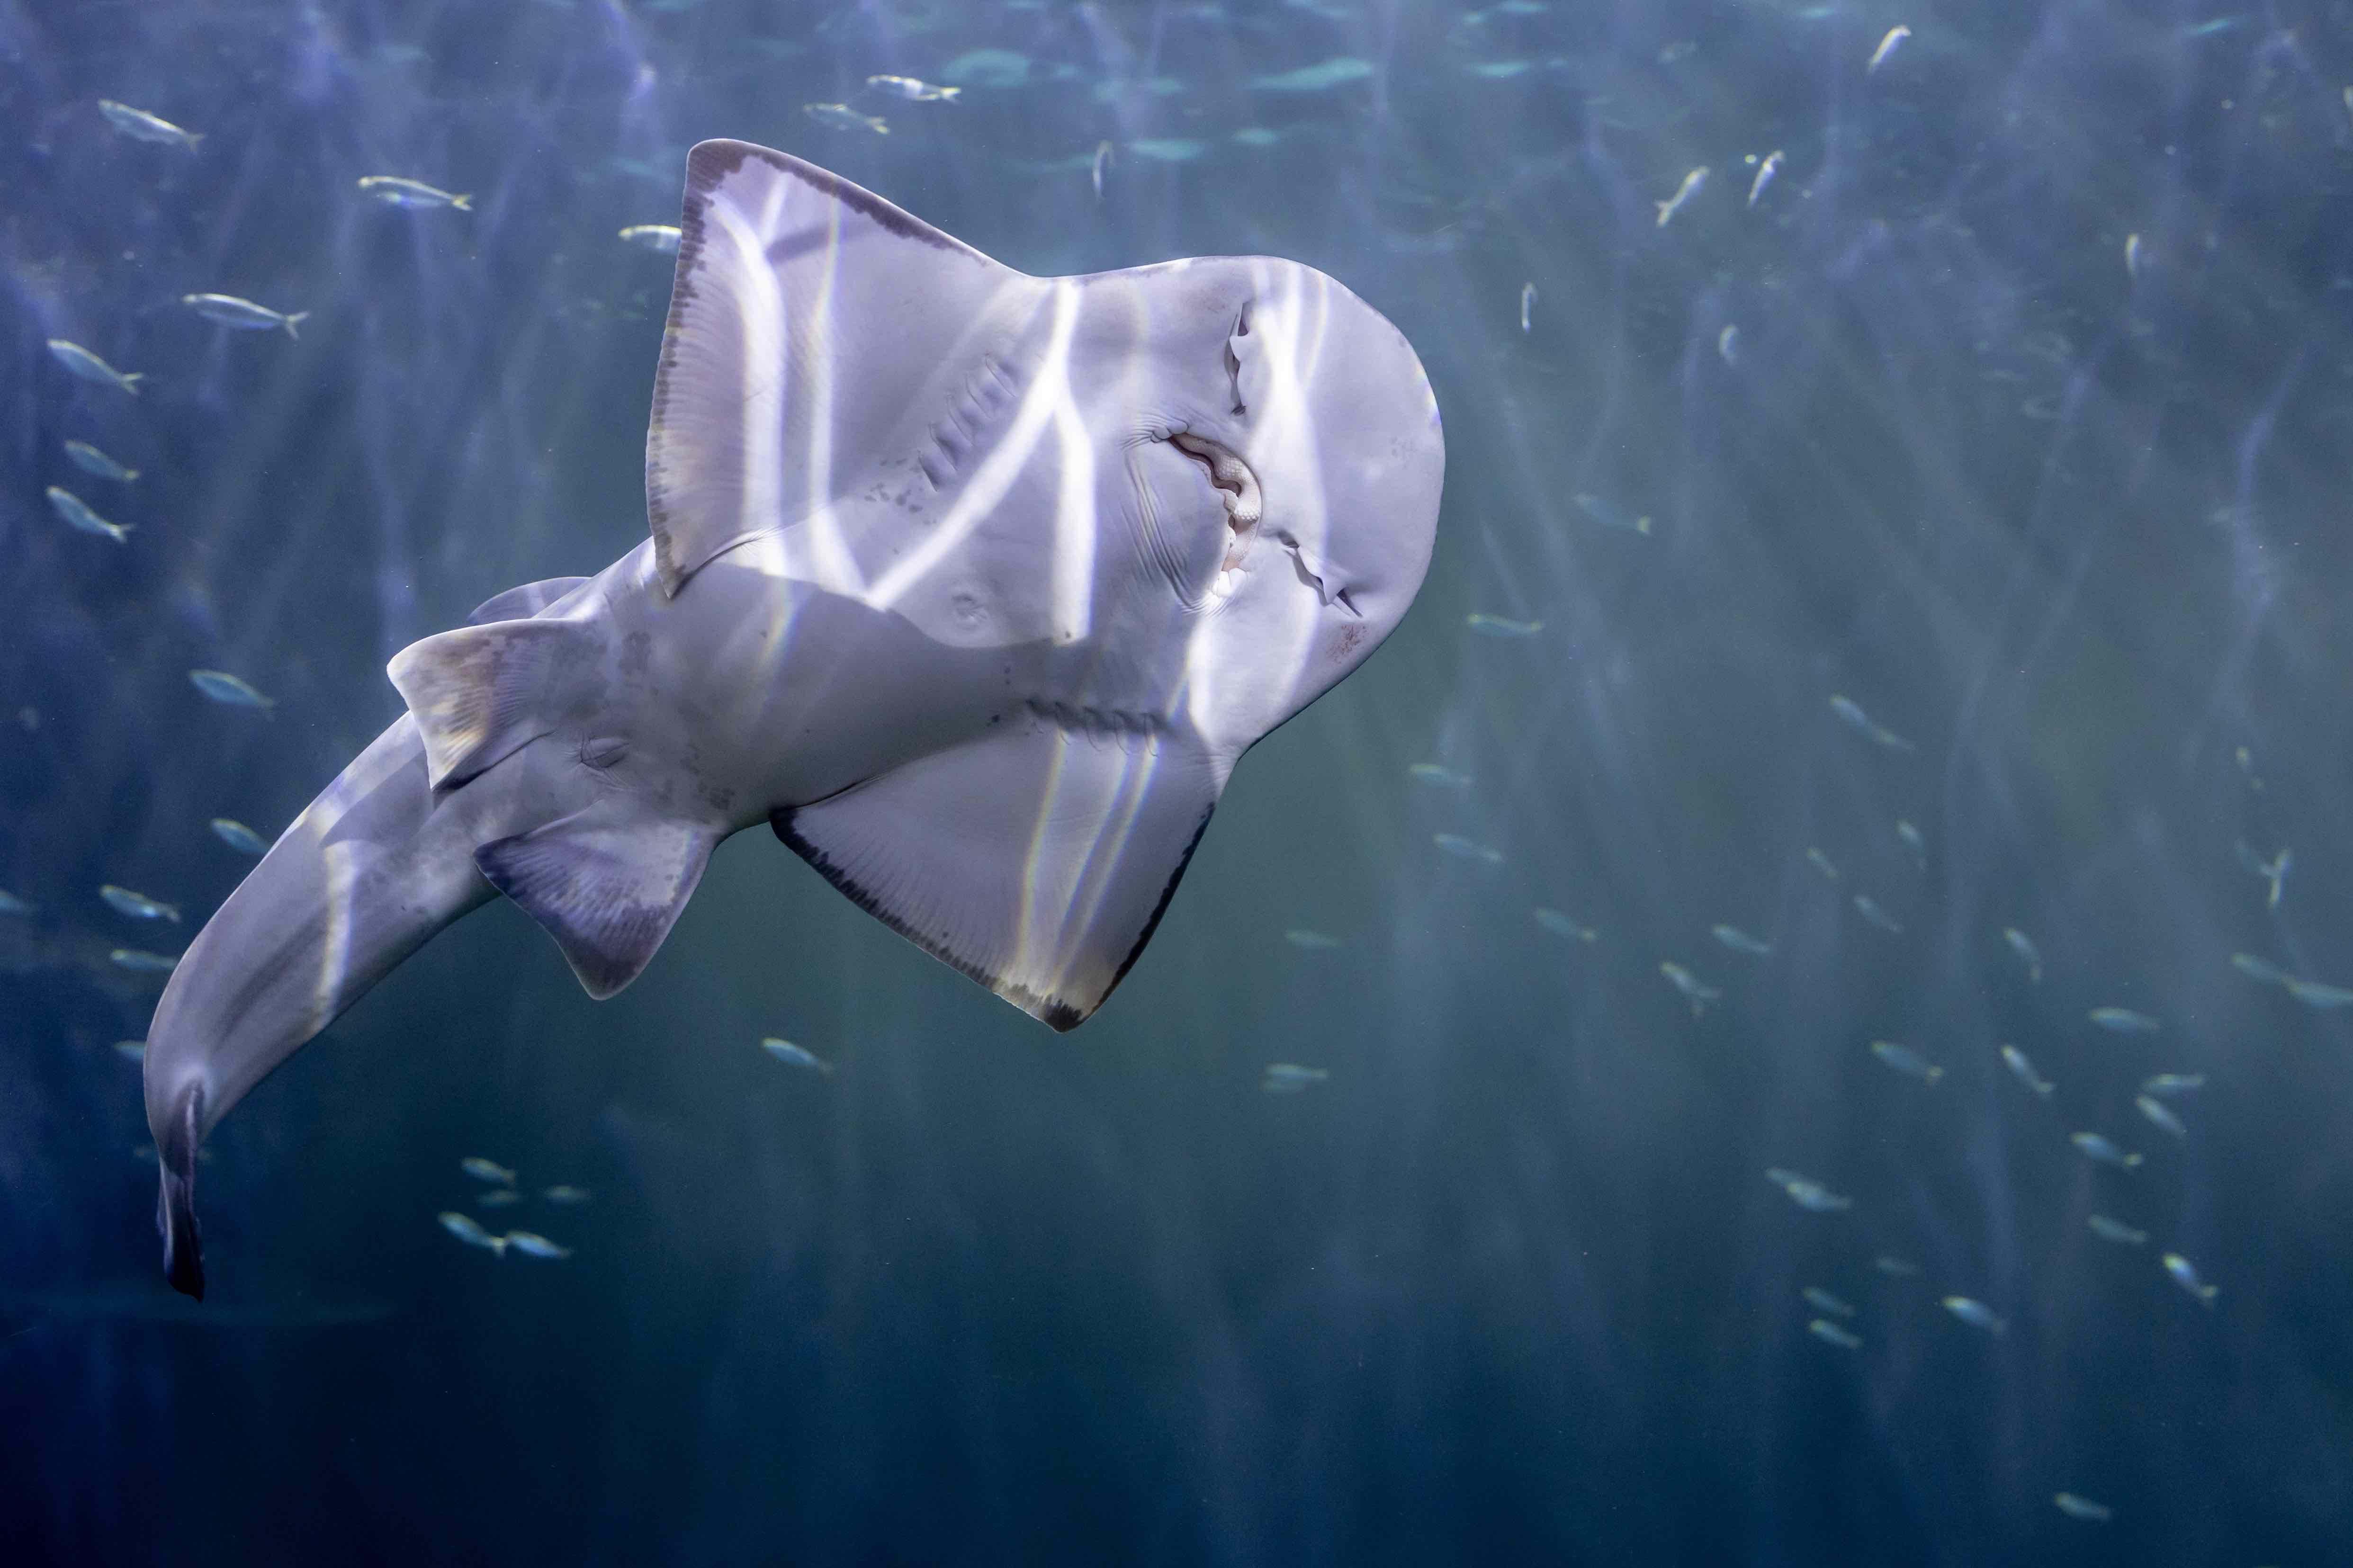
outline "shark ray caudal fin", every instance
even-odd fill
[[[349,765],[271,847],[206,924],[176,964],[150,1024],[143,1068],[146,1112],[161,1165],[158,1216],[172,1285],[200,1297],[204,1273],[194,1203],[196,1152],[208,1132],[252,1088],[442,928],[495,895],[474,867],[471,851],[483,834],[470,809],[439,808],[428,785],[424,745],[411,719],[404,715]]]
[[[735,543],[783,530],[857,487],[875,482],[886,454],[913,450],[923,387],[1005,333],[1007,311],[1026,309],[1029,279],[860,187],[796,158],[737,141],[704,141],[690,152],[673,294],[659,363],[645,458],[649,513],[663,588],[674,595],[694,571]]]
[[[552,936],[590,996],[606,1000],[633,981],[653,957],[702,878],[718,835],[708,828],[652,815],[630,800],[617,795],[524,834],[489,843],[476,852],[476,864],[493,886],[519,905]]]
[[[776,835],[855,902],[924,949],[1060,1031],[1076,1027],[1100,1006],[1147,943],[1200,837],[1224,783],[1224,770],[1190,733],[1125,725],[1111,715],[1029,710],[979,739],[903,765],[825,800],[773,816]]]

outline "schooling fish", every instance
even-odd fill
[[[1505,858],[1499,850],[1454,833],[1440,833],[1433,836],[1434,845],[1451,856],[1489,865],[1501,865]]]
[[[1852,1351],[1859,1349],[1862,1342],[1861,1338],[1840,1325],[1826,1319],[1817,1319],[1808,1321],[1808,1331],[1815,1337],[1841,1349]]]
[[[215,323],[238,330],[283,330],[290,338],[298,337],[297,325],[310,315],[309,311],[284,313],[236,296],[216,293],[192,293],[182,296],[182,302]]]
[[[1784,153],[1777,149],[1767,154],[1759,163],[1747,196],[1746,205],[1753,208],[1783,163]]]
[[[1875,1040],[1870,1043],[1870,1050],[1883,1063],[1894,1070],[1932,1085],[1941,1079],[1945,1070],[1909,1047],[1895,1042]]]
[[[1688,201],[1702,189],[1710,171],[1704,166],[1694,168],[1687,173],[1675,191],[1669,198],[1654,203],[1657,212],[1656,226],[1664,227]]]
[[[111,100],[100,99],[98,103],[101,114],[118,132],[133,139],[154,143],[177,145],[195,153],[205,133],[190,132],[153,113]]]
[[[438,1223],[450,1234],[468,1245],[502,1254],[506,1245],[505,1238],[490,1233],[470,1215],[453,1211],[444,1211],[438,1215]]]
[[[1899,23],[1885,33],[1872,55],[1866,68],[1866,74],[1874,73],[1892,55],[1901,43],[1911,36],[1911,28]]]
[[[2205,1074],[2162,1073],[2149,1077],[2143,1081],[2141,1088],[2144,1095],[2170,1097],[2192,1093],[2203,1088],[2207,1080]]]
[[[920,946],[1059,1030],[1083,1023],[1137,961],[1241,753],[1361,664],[1406,615],[1430,560],[1444,465],[1438,405],[1417,356],[1398,329],[1328,276],[1276,258],[1197,259],[1063,279],[1024,276],[848,182],[790,156],[736,142],[707,142],[689,154],[677,283],[656,368],[646,467],[651,537],[601,574],[515,588],[393,658],[388,673],[408,709],[303,812],[199,933],[155,1010],[145,1068],[169,1279],[190,1294],[203,1289],[192,1184],[202,1138],[257,1082],[437,931],[501,894],[544,929],[593,997],[618,992],[650,963],[722,838],[763,822],[832,885]]]
[[[1323,932],[1304,928],[1292,928],[1283,931],[1285,941],[1290,944],[1303,951],[1317,952],[1335,951],[1344,945],[1340,940]]]
[[[2039,984],[2042,971],[2042,961],[2036,944],[2021,931],[2014,927],[2003,929],[2002,935],[2005,942],[2028,967],[2030,984]]]
[[[1659,965],[1660,972],[1690,1004],[1694,1017],[1702,1016],[1708,1004],[1719,999],[1722,994],[1721,989],[1703,983],[1691,970],[1677,963],[1667,961]]]
[[[818,102],[803,104],[803,112],[819,123],[837,130],[860,130],[881,135],[889,135],[889,126],[882,119],[860,113],[839,102]]]
[[[371,175],[357,180],[357,188],[364,195],[386,205],[410,209],[444,208],[470,212],[470,194],[453,194],[417,180],[398,176]]]
[[[834,1066],[798,1045],[783,1037],[765,1037],[759,1042],[762,1048],[777,1060],[790,1066],[816,1071],[828,1077],[834,1072]]]
[[[2108,1506],[2071,1492],[2063,1491],[2054,1494],[2053,1502],[2059,1510],[2072,1518],[2091,1522],[2107,1522],[2113,1518],[2113,1510]]]
[[[536,1233],[515,1229],[505,1234],[504,1240],[506,1247],[527,1257],[542,1259],[562,1259],[571,1256],[574,1249],[561,1246]]]
[[[1973,1299],[1957,1295],[1944,1297],[1941,1303],[1953,1316],[1970,1326],[1997,1336],[2006,1333],[2008,1323],[1983,1303]]]
[[[1869,923],[1889,934],[1902,934],[1903,926],[1869,895],[1857,893],[1853,898],[1852,902],[1859,914]]]
[[[460,1161],[460,1168],[466,1174],[478,1180],[503,1186],[512,1186],[516,1180],[516,1172],[482,1156],[467,1156]]]
[[[1773,944],[1757,937],[1734,925],[1719,923],[1711,928],[1711,933],[1719,943],[1735,951],[1756,956],[1768,956],[1773,951]]]
[[[1269,1093],[1294,1093],[1329,1079],[1329,1069],[1281,1062],[1270,1064],[1265,1068],[1261,1089]]]
[[[914,78],[900,75],[881,74],[869,76],[866,79],[869,87],[907,101],[916,102],[937,101],[952,101],[958,98],[962,90],[961,87],[934,85]]]
[[[2136,1098],[2135,1105],[2147,1121],[2176,1139],[2186,1139],[2189,1133],[2186,1126],[2173,1111],[2160,1100],[2149,1095],[2144,1094]]]
[[[1852,1197],[1832,1193],[1818,1181],[1789,1171],[1773,1168],[1765,1173],[1767,1179],[1781,1188],[1789,1198],[1800,1207],[1817,1213],[1840,1212],[1852,1207]]]
[[[1804,1300],[1820,1310],[1843,1317],[1854,1316],[1854,1307],[1821,1287],[1809,1286],[1804,1288],[1801,1293]]]
[[[132,482],[138,479],[140,471],[123,466],[100,449],[88,443],[77,440],[64,442],[64,449],[71,461],[85,472],[117,482]]]
[[[211,700],[226,706],[243,707],[267,711],[275,707],[275,700],[264,695],[240,678],[223,671],[206,669],[193,669],[189,673],[191,682],[200,693]]]
[[[2005,1044],[2000,1047],[2000,1055],[2013,1075],[2038,1095],[2046,1097],[2052,1093],[2055,1086],[2050,1081],[2040,1078],[2030,1059],[2022,1050],[2013,1045]]]
[[[2138,1246],[2145,1244],[2147,1238],[2147,1233],[2105,1215],[2094,1214],[2087,1217],[2087,1225],[2093,1233],[2103,1239],[2121,1245]]]
[[[2130,1169],[2141,1164],[2143,1156],[2137,1152],[2127,1153],[2101,1133],[2088,1131],[2079,1131],[2071,1135],[2071,1142],[2089,1159],[2123,1169]]]
[[[99,889],[100,899],[117,911],[134,919],[164,919],[176,924],[181,922],[181,913],[176,907],[120,886],[109,884]]]
[[[62,520],[77,531],[110,538],[119,543],[127,542],[128,536],[135,525],[114,523],[103,518],[74,494],[59,487],[50,486],[45,493],[53,509]]]
[[[53,358],[77,377],[94,384],[110,385],[137,396],[137,384],[144,378],[145,373],[124,373],[117,370],[94,353],[67,340],[47,339],[47,346]]]
[[[1580,924],[1561,911],[1550,908],[1537,907],[1533,911],[1533,918],[1539,927],[1558,937],[1590,943],[1596,941],[1599,933],[1596,928]]]
[[[234,850],[258,858],[267,853],[269,846],[253,828],[233,819],[218,817],[211,819],[210,826],[216,837]]]
[[[2188,1293],[2201,1304],[2211,1308],[2219,1292],[2218,1287],[2202,1282],[2194,1266],[2181,1254],[2169,1252],[2163,1255],[2162,1263],[2168,1274]]]
[[[1503,638],[1516,638],[1532,637],[1542,629],[1543,621],[1520,621],[1483,612],[1474,612],[1466,616],[1466,624],[1471,630],[1486,636]]]
[[[2101,1028],[2118,1034],[2145,1034],[2158,1032],[2161,1026],[2156,1018],[2122,1006],[2107,1005],[2093,1009],[2088,1015],[2089,1020]]]

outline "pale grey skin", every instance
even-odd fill
[[[515,588],[389,667],[409,709],[315,800],[196,936],[158,1004],[145,1058],[146,1107],[159,1152],[167,1275],[181,1290],[202,1294],[192,1187],[195,1148],[230,1106],[437,931],[503,891],[550,931],[592,995],[617,992],[650,961],[719,839],[764,821],[863,908],[1058,1029],[1083,1021],[1142,952],[1240,752],[1356,668],[1402,618],[1428,569],[1444,465],[1436,405],[1412,349],[1390,323],[1322,273],[1274,258],[1218,258],[1058,280],[1017,274],[849,184],[782,154],[724,141],[694,148],[647,461],[653,537],[597,575]]]

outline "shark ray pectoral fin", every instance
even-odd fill
[[[504,620],[457,628],[411,643],[391,659],[386,671],[414,717],[425,749],[430,785],[436,792],[462,784],[553,729],[595,663],[595,630],[583,621]]]
[[[828,799],[772,817],[776,833],[848,897],[919,945],[1060,1031],[1073,1028],[1101,1006],[1147,943],[1203,832],[1221,789],[1226,771],[1190,733],[1077,724],[1027,712],[975,741],[901,766]]]
[[[636,979],[658,951],[701,879],[718,836],[707,828],[649,815],[624,800],[603,802],[522,835],[488,843],[476,850],[475,862],[484,877],[552,936],[586,990],[596,1000],[607,999]]]
[[[777,532],[877,475],[871,465],[923,402],[919,393],[948,365],[977,357],[956,350],[987,330],[993,302],[1023,277],[863,189],[794,157],[738,141],[702,142],[690,152],[673,295],[658,367],[645,454],[649,515],[662,585],[672,595],[710,559],[746,539]]]
[[[578,575],[542,580],[511,588],[480,604],[468,617],[466,624],[472,626],[498,621],[531,619],[591,579]]]

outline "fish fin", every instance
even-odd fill
[[[472,611],[465,623],[470,626],[497,621],[531,619],[590,579],[580,575],[547,579],[515,586],[485,601]]]
[[[607,800],[525,834],[485,844],[475,852],[475,863],[491,884],[518,904],[553,937],[592,998],[607,999],[633,981],[658,951],[703,873],[718,835],[704,826],[651,816],[617,798]]]
[[[975,741],[899,767],[816,804],[774,814],[774,831],[839,890],[902,935],[1059,1031],[1075,1027],[1100,1006],[1147,944],[1206,826],[1224,783],[1225,768],[1191,734],[1111,728],[1026,709]]]
[[[554,728],[566,708],[567,688],[582,677],[584,644],[594,636],[583,623],[570,619],[505,620],[448,630],[410,645],[392,658],[386,671],[406,702],[425,743],[430,786],[437,791],[460,784]]]
[[[881,472],[877,464],[905,448],[890,438],[913,417],[909,408],[950,359],[979,356],[972,338],[997,291],[1021,276],[861,188],[794,157],[738,141],[702,142],[690,152],[673,294],[657,372],[645,456],[649,515],[663,588],[673,595],[705,562],[745,540],[776,532]]]
[[[281,322],[290,337],[299,339],[299,334],[296,330],[298,323],[301,321],[307,319],[311,312],[306,310],[290,313],[282,317]]]
[[[174,1113],[166,1122],[157,1144],[160,1180],[156,1221],[164,1240],[165,1274],[172,1288],[201,1301],[205,1287],[199,1232],[194,1205],[196,1152],[201,1140],[203,1086],[192,1082],[179,1091]]]

